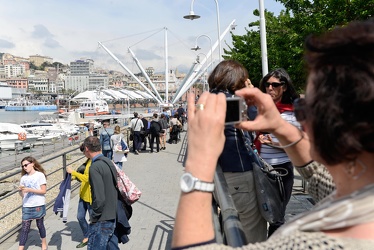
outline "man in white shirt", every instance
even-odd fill
[[[140,132],[144,126],[142,121],[138,117],[138,113],[136,112],[134,112],[134,118],[130,121],[131,131],[133,135],[133,150],[136,155],[138,155],[142,142],[142,140]]]

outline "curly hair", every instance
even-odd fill
[[[35,158],[31,156],[26,156],[28,157],[25,157],[21,160],[21,165],[22,163],[22,162],[27,161],[34,164],[34,166],[33,166],[36,172],[37,171],[38,171],[42,173],[47,177],[46,172],[42,166]],[[24,170],[24,167],[22,167],[21,172],[21,176],[25,175],[26,174],[28,173]]]
[[[276,78],[280,80],[280,82],[283,82],[287,89],[283,92],[282,97],[280,102],[283,104],[293,104],[294,100],[300,97],[298,93],[297,93],[290,77],[286,70],[282,68],[278,68],[270,72],[261,79],[259,88],[262,92],[266,93],[266,88],[265,83],[272,77]]]
[[[234,95],[235,91],[241,89],[245,87],[245,82],[249,77],[248,72],[244,66],[240,63],[234,60],[224,60],[217,65],[211,73],[208,79],[209,88],[220,91],[227,91]]]
[[[354,160],[358,154],[364,151],[374,153],[374,117],[372,113],[374,109],[374,19],[364,21],[354,21],[344,27],[338,27],[320,37],[310,36],[306,42],[306,52],[305,57],[309,71],[308,86],[311,90],[306,97],[308,112],[308,122],[310,122],[316,151],[328,164],[336,164],[346,161]]]

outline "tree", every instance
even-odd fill
[[[338,25],[344,25],[353,20],[364,20],[370,18],[374,13],[374,1],[360,0],[296,0],[276,0],[286,7],[277,17],[271,12],[265,11],[267,37],[268,59],[269,70],[281,67],[287,70],[291,77],[296,88],[300,92],[304,90],[306,79],[306,72],[303,61],[304,42],[307,36],[311,34],[319,34],[331,29]],[[237,60],[243,64],[248,69],[252,83],[258,86],[262,76],[261,51],[259,25],[259,21],[248,24],[247,34],[240,36],[232,35],[233,47],[225,51],[225,59],[229,58]],[[259,11],[255,10],[254,15],[259,17]]]

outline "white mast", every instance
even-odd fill
[[[101,47],[118,63],[123,68],[138,82],[159,104],[163,103],[159,100],[158,100],[156,96],[140,81],[125,65],[111,52],[100,42],[98,42]]]
[[[165,103],[167,103],[169,102],[168,97],[168,82],[169,78],[168,59],[168,54],[167,33],[167,29],[165,26],[164,30],[165,28]]]
[[[144,69],[139,61],[136,57],[132,50],[129,47],[128,50],[129,51],[138,67],[141,71],[148,82],[157,96],[159,101],[162,102],[162,99],[158,92],[153,83]]]

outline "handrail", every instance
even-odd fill
[[[239,219],[237,210],[236,209],[232,198],[229,192],[227,184],[221,168],[218,164],[216,170],[214,177],[215,188],[214,193],[214,197],[220,209],[221,224],[224,230],[216,228],[216,239],[218,243],[219,239],[217,235],[223,234],[223,243],[230,246],[235,247],[240,247],[247,244],[246,240],[241,223]]]

